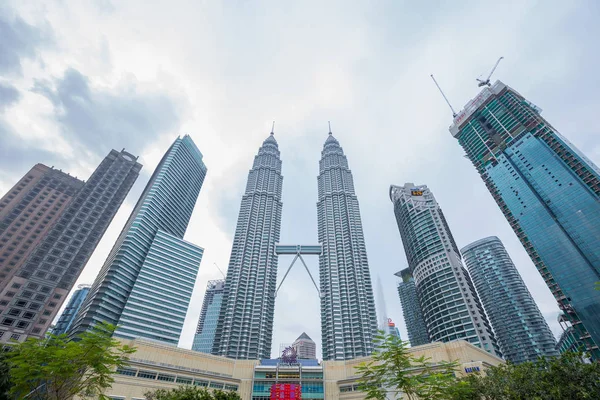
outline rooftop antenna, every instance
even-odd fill
[[[273,121],[272,126],[271,134],[274,134],[274,131],[275,121]]]
[[[441,94],[450,108],[454,117],[456,117],[457,114],[452,106],[444,93],[434,77],[432,73],[430,76],[436,85]]]
[[[330,121],[328,121],[329,130],[329,134],[332,134]]]
[[[486,86],[491,86],[490,81],[490,79],[492,75],[497,67],[499,63],[504,57],[502,55],[497,61],[488,76],[485,80],[482,80],[478,78],[475,79],[480,83],[478,83],[478,87],[482,87],[488,85]]]
[[[226,276],[223,272],[218,266],[215,261],[214,263],[213,261],[213,263],[219,271],[223,276],[225,279],[226,277]]]

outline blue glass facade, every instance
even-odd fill
[[[213,280],[208,282],[205,294],[201,312],[196,332],[192,346],[192,350],[207,353],[211,353],[213,347],[219,315],[224,293],[225,280]]]
[[[80,285],[80,287],[75,291],[57,322],[57,323],[52,331],[52,334],[57,335],[64,334],[68,332],[78,312],[90,289],[89,285]]]
[[[105,321],[118,326],[117,335],[127,337],[142,337],[177,344],[203,250],[182,240],[207,171],[202,159],[202,155],[190,137],[186,135],[175,140],[158,165],[96,279],[71,331],[73,335],[88,329],[98,322]]]
[[[557,356],[556,340],[517,270],[502,243],[497,237],[488,237],[470,244],[461,250],[462,255],[490,321],[500,348],[505,359],[514,363],[520,363],[528,361],[534,361],[543,356]]]
[[[404,320],[406,325],[409,341],[412,347],[430,343],[430,341],[423,315],[420,305],[414,278],[411,273],[409,267],[395,274],[395,275],[403,279],[398,284],[397,288],[402,307]]]
[[[539,115],[540,110],[506,85],[496,82],[491,88],[487,88],[458,115],[450,130],[457,139],[481,175],[488,188],[553,293],[565,315],[573,325],[579,339],[596,358],[600,356],[598,345],[600,341],[600,291],[594,290],[594,283],[600,280],[600,170]]]

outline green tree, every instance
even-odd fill
[[[9,375],[9,367],[6,361],[6,354],[0,347],[0,400],[9,400],[8,394],[11,386]]]
[[[432,363],[424,357],[416,357],[412,355],[408,347],[408,342],[404,342],[400,338],[380,333],[375,339],[375,346],[377,350],[373,353],[372,360],[361,364],[355,368],[361,375],[358,389],[366,393],[366,399],[384,400],[389,399],[401,399],[403,395],[409,399],[431,400],[446,399],[450,398],[450,391],[459,391],[454,373],[458,363],[452,362]]]
[[[547,358],[541,358],[535,362],[528,362],[516,365],[509,363],[490,368],[485,371],[486,375],[474,375],[466,377],[459,382],[463,390],[453,390],[451,399],[456,400],[584,400],[600,399],[600,363],[584,363],[582,353],[566,352],[559,357]]]
[[[178,388],[169,390],[161,389],[145,393],[144,395],[147,400],[241,400],[241,397],[235,392],[230,391],[226,392],[219,390],[212,391],[194,386],[182,386]]]
[[[128,345],[121,345],[119,341],[111,337],[116,327],[109,324],[102,323],[95,326],[93,330],[83,333],[74,341],[70,341],[66,335],[51,335],[44,339],[31,338],[22,343],[15,343],[6,357],[10,370],[10,378],[13,385],[10,391],[12,397],[18,399],[45,400],[72,400],[75,396],[108,399],[101,393],[113,383],[114,370],[127,364],[128,356],[136,350]]]

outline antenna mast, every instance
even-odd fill
[[[446,96],[437,82],[432,73],[430,76],[436,85],[441,94],[450,108],[454,117],[456,117],[457,114]]]

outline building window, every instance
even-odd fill
[[[4,318],[0,324],[4,326],[12,326],[15,320],[11,318]]]
[[[19,340],[21,335],[19,334],[12,334],[11,336],[11,340],[19,341],[17,340]]]

